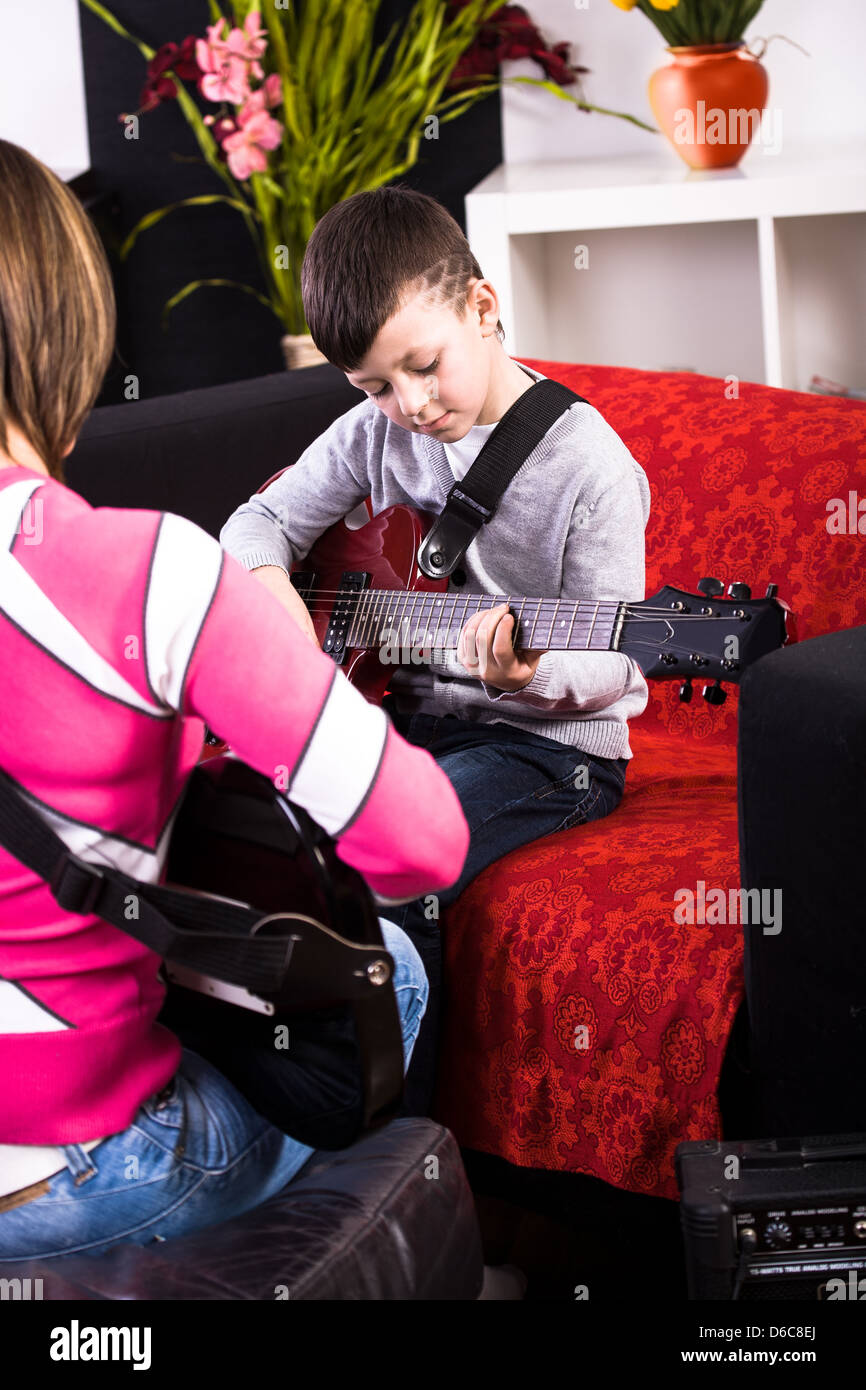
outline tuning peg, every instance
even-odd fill
[[[736,582],[729,585],[728,590],[728,595],[733,599],[739,601],[748,601],[751,597],[751,590],[748,584]]]
[[[697,586],[699,592],[708,597],[713,597],[724,592],[724,585],[718,578],[712,577],[706,577],[700,579]]]
[[[778,592],[778,584],[771,582],[767,586],[765,598],[775,598]]]
[[[691,678],[689,676],[680,687],[679,692],[679,697],[680,701],[688,703],[692,700],[693,690]]]
[[[713,705],[720,705],[724,703],[727,697],[727,693],[722,686],[720,681],[716,680],[712,685],[703,687],[702,692],[703,698],[709,703]]]

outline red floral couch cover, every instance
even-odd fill
[[[448,998],[434,1117],[452,1129],[461,1144],[528,1167],[589,1173],[623,1189],[675,1199],[674,1150],[683,1140],[721,1137],[717,1087],[730,1027],[743,994],[741,926],[676,924],[676,889],[739,887],[736,762],[737,689],[721,707],[705,703],[697,681],[691,705],[679,702],[676,682],[651,682],[648,709],[630,725],[632,750],[623,800],[611,817],[541,839],[503,858],[480,875],[442,919]],[[866,533],[866,404],[742,383],[735,399],[723,379],[521,359],[585,396],[607,419],[648,474],[653,503],[646,533],[647,595],[667,582],[692,591],[702,574],[749,583],[758,598],[772,580],[796,614],[799,640],[866,622],[866,534],[828,532],[829,500],[840,499],[850,520],[863,499],[862,530]]]

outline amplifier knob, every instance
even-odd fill
[[[767,1225],[764,1232],[766,1242],[772,1248],[778,1248],[787,1244],[791,1241],[793,1233],[791,1227],[786,1222],[774,1221]]]

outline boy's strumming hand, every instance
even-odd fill
[[[504,603],[492,609],[485,610],[469,620],[461,631],[457,652],[458,658],[469,673],[489,685],[506,692],[516,691],[527,685],[534,676],[543,652],[515,651],[512,644],[515,619]]]
[[[308,608],[292,584],[287,572],[278,566],[266,565],[255,568],[251,572],[280,601],[307,638],[316,647],[320,646]]]

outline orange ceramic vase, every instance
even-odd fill
[[[760,116],[766,104],[769,83],[766,69],[738,43],[667,48],[675,61],[655,71],[649,81],[649,96],[652,109],[659,126],[683,160],[694,169],[729,167],[737,164],[760,128]]]

